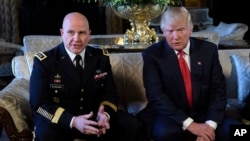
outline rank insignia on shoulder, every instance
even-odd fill
[[[103,48],[102,49],[103,55],[109,56],[109,54],[108,50],[107,50]]]
[[[36,57],[41,61],[47,58],[47,57],[43,52],[39,52],[35,54],[35,58]]]

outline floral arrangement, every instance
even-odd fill
[[[156,4],[156,3],[164,5],[166,4],[169,5],[181,6],[182,4],[181,0],[72,0],[78,2],[84,2],[82,3],[88,2],[86,3],[95,2],[99,2],[99,1],[104,3],[106,5],[110,5],[123,4],[127,5],[126,4],[128,5],[129,4],[150,4],[148,3]]]

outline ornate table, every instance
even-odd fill
[[[90,45],[98,47],[108,51],[110,53],[134,52],[140,52],[142,51],[146,48],[150,46],[156,42],[164,38],[163,34],[157,34],[158,40],[154,42],[144,43],[137,42],[131,43],[126,43],[124,39],[124,34],[110,34],[108,35],[91,35],[91,38],[89,42]],[[219,37],[217,33],[215,32],[193,32],[191,36],[209,41],[210,41],[218,45],[219,41]]]
[[[110,53],[116,53],[133,52],[140,52],[154,43],[156,42],[144,43],[135,42],[133,43],[126,43],[124,40],[124,34],[112,34],[110,35],[91,35],[91,38],[89,42],[89,45],[96,47],[101,48],[109,52]],[[159,34],[158,37],[159,40],[163,38],[163,35]]]

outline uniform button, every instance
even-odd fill
[[[83,98],[80,98],[80,101],[83,101]]]
[[[80,110],[84,109],[82,108],[84,107],[80,107]]]
[[[82,94],[84,91],[83,87],[81,90]]]
[[[52,98],[55,103],[60,103],[60,99],[58,97],[54,97]]]

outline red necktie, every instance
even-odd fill
[[[180,67],[184,82],[187,96],[189,106],[192,107],[192,89],[191,78],[189,69],[187,64],[184,58],[183,59],[185,52],[181,50],[180,52],[179,50],[178,56],[179,54],[179,59],[178,59]]]

